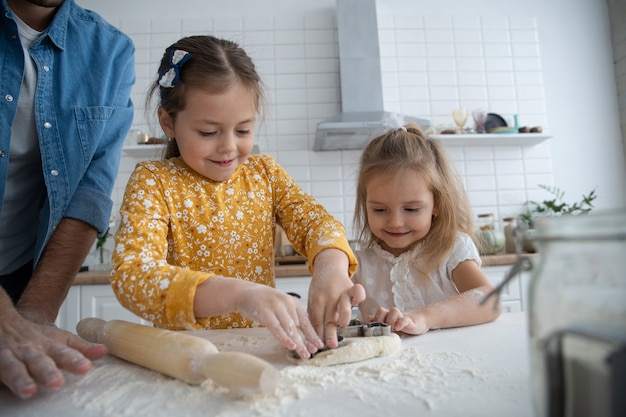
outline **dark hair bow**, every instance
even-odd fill
[[[183,64],[189,60],[191,56],[187,51],[181,50],[173,50],[170,54],[170,66],[160,74],[158,82],[160,86],[167,88],[171,88],[175,86],[179,83],[180,79],[180,70]]]

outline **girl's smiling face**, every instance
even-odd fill
[[[175,138],[182,160],[193,170],[211,180],[220,182],[228,180],[239,166],[243,164],[251,154],[254,143],[254,131],[257,109],[253,94],[238,82],[221,93],[212,93],[196,88],[188,88],[185,94],[185,108],[173,118],[161,107],[158,112],[161,126],[168,137]]]
[[[431,227],[433,215],[437,214],[434,207],[434,195],[427,185],[423,177],[416,170],[406,169],[396,173],[374,176],[366,183],[366,207],[368,224],[372,232],[380,241],[381,247],[396,256],[412,248],[427,235]]]

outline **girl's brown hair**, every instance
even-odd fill
[[[368,225],[366,203],[367,199],[366,186],[371,178],[381,175],[394,174],[407,169],[415,171],[424,178],[434,196],[434,206],[438,214],[433,220],[431,229],[423,240],[423,248],[415,261],[424,275],[427,275],[443,262],[454,245],[457,232],[465,232],[475,241],[473,230],[471,209],[463,185],[445,154],[443,147],[438,141],[426,137],[417,124],[408,124],[405,129],[394,129],[387,131],[370,142],[361,155],[356,194],[354,225],[359,234],[357,239],[368,247],[377,241]]]
[[[264,106],[264,97],[262,83],[252,60],[237,43],[207,35],[184,37],[166,49],[156,74],[161,74],[170,67],[170,55],[173,50],[182,50],[188,52],[191,58],[180,67],[180,81],[174,86],[169,88],[160,86],[158,79],[153,83],[149,91],[146,108],[150,108],[149,103],[158,90],[159,96],[159,106],[164,108],[173,119],[185,108],[185,91],[189,88],[197,88],[213,94],[220,94],[235,84],[240,83],[250,91],[256,107],[259,112]],[[175,140],[170,140],[165,151],[165,159],[181,156]]]

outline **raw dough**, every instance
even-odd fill
[[[400,338],[397,334],[393,333],[387,336],[345,338],[345,345],[335,349],[331,349],[317,353],[313,358],[307,359],[296,358],[291,350],[287,352],[287,359],[290,361],[299,365],[318,366],[327,366],[350,363],[364,360],[376,357],[389,355],[399,349],[401,342]]]

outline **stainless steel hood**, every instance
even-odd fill
[[[362,150],[369,141],[388,128],[391,113],[384,110],[381,66],[380,61],[376,7],[376,0],[337,0],[337,16],[342,112],[317,124],[314,151],[341,150]],[[431,125],[428,120],[404,115],[405,122],[415,122],[425,129]]]

